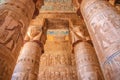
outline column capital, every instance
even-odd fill
[[[37,16],[39,15],[39,11],[42,5],[44,5],[44,0],[33,0],[35,4],[35,10],[33,15],[33,19]]]
[[[72,42],[73,46],[74,45],[79,42],[86,41],[90,41],[90,37],[87,30],[85,25],[83,24],[79,26],[70,27],[70,31]]]
[[[30,26],[28,29],[27,33],[24,40],[25,42],[25,43],[30,41],[31,42],[36,42],[43,50],[44,53],[44,46],[43,45],[45,44],[47,37],[46,32],[47,34],[47,28],[44,26]]]

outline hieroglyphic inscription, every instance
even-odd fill
[[[43,79],[50,80],[77,80],[77,77],[75,64],[74,60],[74,58],[75,60],[74,55],[71,55],[71,51],[70,47],[67,46],[71,46],[70,45],[68,41],[58,41],[54,40],[56,41],[47,41],[45,47],[45,53],[41,56],[40,65],[39,72],[39,76],[38,80],[45,80]]]
[[[93,80],[104,80],[101,70],[97,57],[93,47],[92,46],[92,45],[86,42],[81,42],[77,44],[76,44],[74,48],[75,55],[76,59],[77,68],[78,78],[79,80],[83,79],[84,80],[92,79]]]
[[[81,10],[86,23],[92,38],[94,42],[94,44],[97,50],[102,52],[100,53],[98,52],[97,54],[104,72],[105,78],[111,80],[118,80],[119,78],[119,76],[118,76],[120,73],[118,72],[119,73],[114,73],[117,69],[119,72],[120,68],[118,67],[120,67],[117,62],[119,61],[119,59],[115,60],[119,55],[120,47],[120,36],[119,38],[120,32],[120,15],[115,8],[112,7],[107,1],[101,0],[102,1],[94,0],[95,1],[89,0],[91,1],[85,2],[83,1],[84,4],[80,5],[82,6]],[[109,77],[105,77],[108,75],[109,75]],[[111,67],[112,67],[112,69],[108,68]]]
[[[38,70],[39,66],[39,62],[41,53],[41,47],[35,42],[26,42],[23,47],[21,51],[21,53],[18,60],[13,74],[12,79],[13,80],[17,80],[15,79],[20,80],[30,80],[28,79],[36,80],[37,78]]]
[[[120,67],[119,69],[120,63],[120,51],[119,51],[115,53],[109,57],[106,61],[105,63],[104,61],[103,68],[104,66],[104,71],[106,75],[106,79],[113,80],[114,79],[115,80],[119,80],[120,79],[119,74],[120,76]],[[111,73],[112,73],[112,74],[111,75]]]

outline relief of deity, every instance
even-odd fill
[[[118,41],[119,36],[117,32],[116,31],[116,30],[113,26],[109,21],[105,21],[100,24],[102,25],[96,25],[94,28],[94,32],[95,30],[96,37],[98,41],[100,46],[101,46],[102,50],[104,50],[108,48],[109,48],[109,46],[117,41]]]
[[[30,28],[28,30],[27,34],[25,38],[25,40],[30,41],[36,40],[40,40],[42,34],[42,30],[41,27],[30,26]]]
[[[71,31],[72,43],[79,41],[86,41],[90,40],[90,39],[87,29],[86,30],[84,26],[77,26],[75,27],[74,27],[70,29]]]
[[[27,34],[25,37],[25,41],[38,41],[43,44],[45,44],[46,38],[47,38],[46,35],[46,27],[44,27],[44,28],[40,26],[41,27],[32,26],[30,27],[29,28]]]
[[[13,50],[13,47],[14,49],[16,45],[15,45],[18,41],[19,39],[23,40],[23,36],[22,29],[24,27],[22,22],[20,21],[15,20],[12,13],[7,11],[4,11],[4,12],[0,14],[1,18],[0,16],[0,44],[1,44],[5,45],[8,49]]]

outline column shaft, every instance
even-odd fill
[[[91,44],[90,44],[87,42],[80,42],[76,44],[74,48],[74,50],[76,58],[77,70],[78,76],[78,80],[104,80],[101,70],[98,60],[97,56],[96,55],[95,51]]]
[[[4,0],[3,3],[0,4],[0,66],[1,64],[0,69],[0,80],[10,80],[12,73],[13,70],[16,62],[16,60],[19,54],[18,53],[23,43],[21,42],[23,42],[23,38],[25,34],[26,30],[33,15],[35,10],[35,4],[34,0]]]
[[[70,31],[73,47],[73,48],[75,55],[77,67],[78,79],[79,80],[104,80],[101,69],[99,64],[98,59],[96,55],[96,53],[93,47],[92,48],[92,43],[88,32],[85,25],[83,24],[79,25],[81,26],[77,26],[71,27]]]
[[[15,79],[20,80],[37,80],[37,77],[39,69],[39,65],[40,57],[43,52],[43,46],[46,40],[45,35],[46,37],[45,33],[46,35],[46,28],[43,24],[44,28],[42,26],[36,27],[38,26],[30,26],[27,32],[25,39],[26,43],[24,45],[21,50],[20,55],[19,57],[16,65],[14,71],[12,78],[12,80],[17,80]]]
[[[82,14],[88,29],[91,37],[93,41],[93,43],[96,49],[98,58],[99,58],[100,63],[106,80],[118,80],[120,79],[119,74],[120,76],[120,35],[120,14],[118,14],[116,10],[112,5],[111,7],[110,3],[104,0],[83,0],[81,4],[81,12]]]
[[[17,62],[17,64],[15,68],[14,73],[12,77],[12,80],[37,80],[37,77],[39,69],[39,63],[42,49],[38,43],[34,42],[28,42],[26,43],[25,43],[21,51],[19,58]]]

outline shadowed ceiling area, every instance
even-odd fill
[[[69,24],[68,20],[60,19],[48,19],[46,20],[48,27],[48,29],[67,29],[69,25]]]

